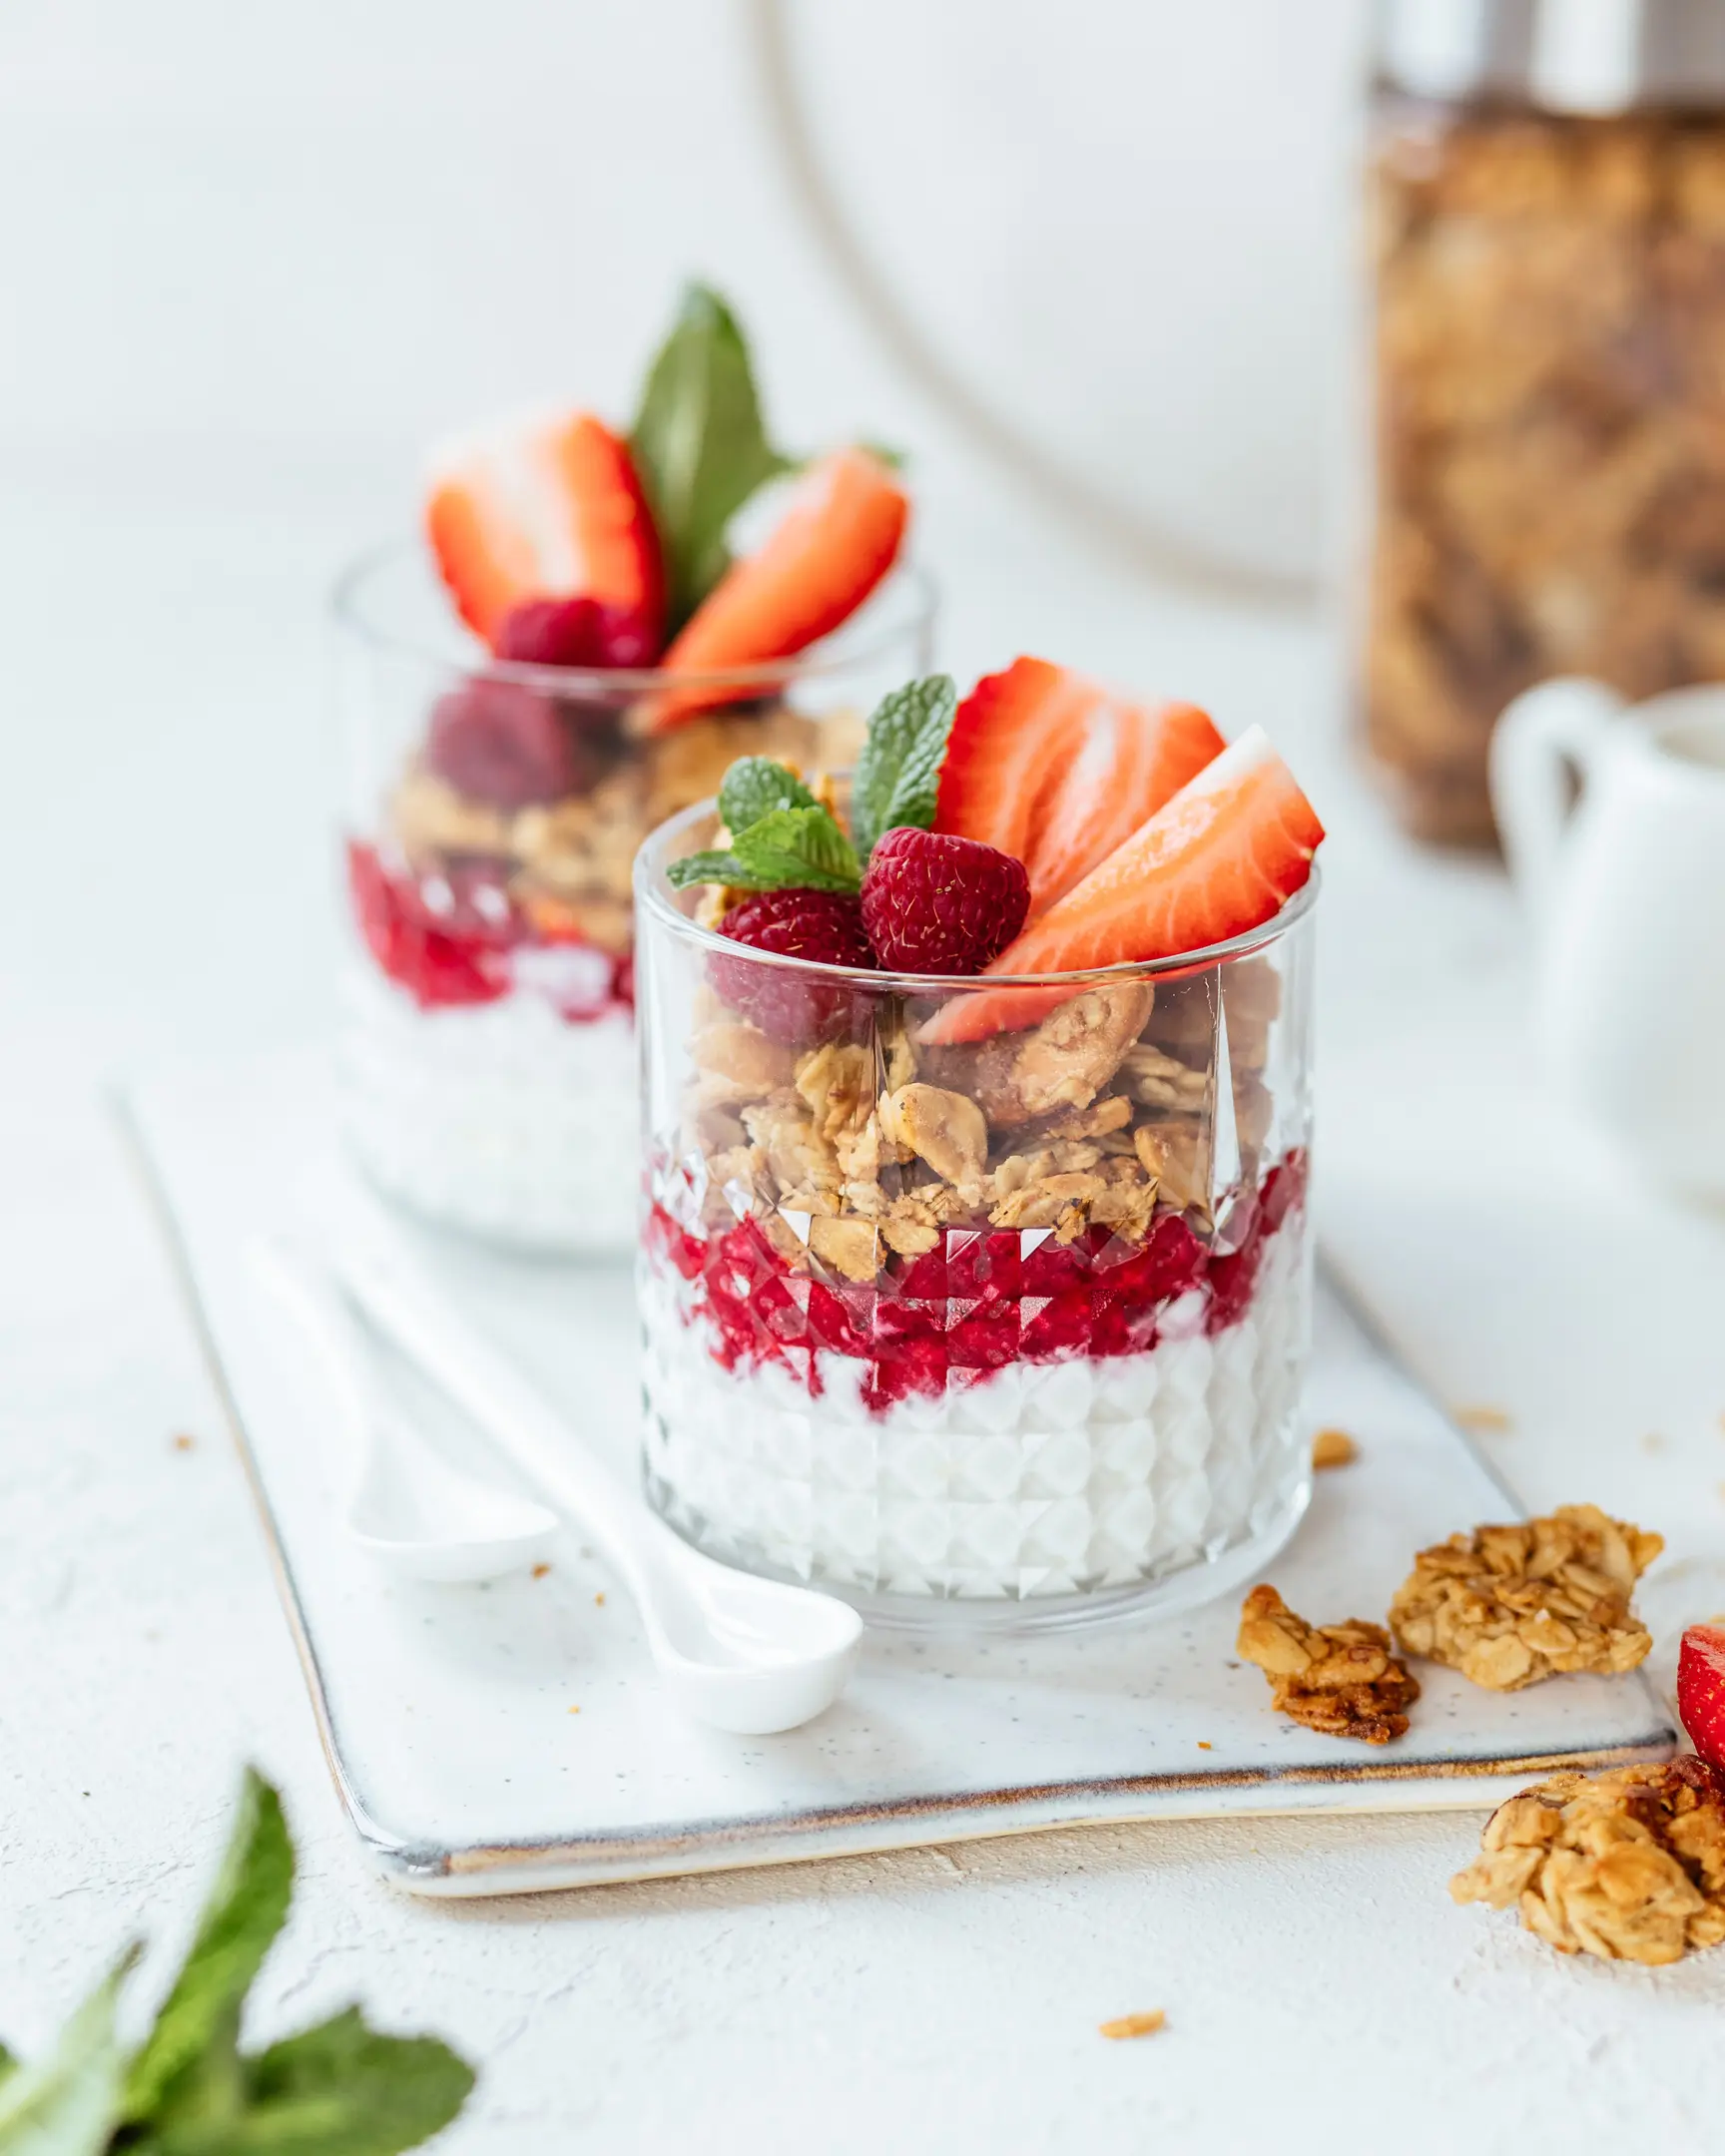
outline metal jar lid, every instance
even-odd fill
[[[1451,102],[1506,98],[1556,112],[1608,115],[1646,106],[1725,106],[1725,0],[1378,0],[1375,46],[1379,80],[1417,95]]]

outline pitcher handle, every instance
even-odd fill
[[[1489,780],[1491,803],[1512,882],[1536,922],[1544,920],[1552,901],[1563,836],[1578,780],[1583,783],[1612,722],[1627,708],[1624,701],[1599,683],[1580,677],[1543,682],[1512,701],[1498,720],[1490,745]]]

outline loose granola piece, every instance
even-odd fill
[[[1315,1470],[1327,1470],[1350,1464],[1358,1458],[1359,1446],[1352,1436],[1339,1428],[1327,1427],[1316,1432],[1312,1446],[1312,1463]]]
[[[1523,1925],[1558,1950],[1663,1966],[1725,1938],[1725,1776],[1702,1760],[1685,1756],[1663,1765],[1626,1767],[1594,1776],[1566,1772],[1528,1788],[1498,1807],[1482,1831],[1480,1855],[1449,1884],[1455,1901],[1517,1908]]]
[[[888,1139],[909,1149],[946,1181],[960,1189],[972,1189],[978,1198],[988,1145],[988,1127],[981,1108],[962,1094],[914,1081],[882,1097],[879,1104],[881,1126]]]
[[[1056,1228],[1060,1241],[1070,1241],[1085,1224],[1085,1210],[1091,1202],[1106,1195],[1109,1185],[1095,1172],[1043,1174],[1000,1196],[988,1215],[993,1226],[1005,1229]]]
[[[1136,1161],[1115,1159],[1102,1172],[1107,1176],[1107,1188],[1089,1204],[1090,1223],[1107,1226],[1116,1234],[1133,1243],[1143,1241],[1154,1217],[1158,1185],[1144,1174]]]
[[[1098,2033],[1112,2040],[1132,2039],[1160,2032],[1166,2026],[1166,2013],[1162,2008],[1128,2014],[1099,2024]]]
[[[756,1028],[736,1020],[722,1020],[705,1025],[690,1041],[690,1057],[697,1068],[717,1084],[703,1087],[704,1098],[709,1101],[721,1098],[721,1086],[736,1101],[761,1099],[791,1084],[794,1060],[789,1047],[770,1038]]]
[[[938,1217],[933,1206],[924,1199],[913,1195],[903,1195],[891,1202],[879,1224],[880,1233],[890,1249],[903,1256],[914,1257],[924,1255],[938,1246],[941,1232]]]
[[[830,1218],[817,1216],[810,1219],[809,1246],[816,1256],[852,1280],[861,1283],[871,1282],[880,1269],[879,1234],[872,1223],[852,1217]]]
[[[1237,1644],[1240,1656],[1262,1668],[1271,1681],[1274,1709],[1321,1733],[1382,1744],[1404,1735],[1409,1727],[1408,1708],[1420,1697],[1420,1685],[1390,1651],[1391,1639],[1383,1627],[1355,1619],[1334,1626],[1312,1627],[1289,1609],[1273,1586],[1261,1583],[1245,1599]]]
[[[1564,1672],[1622,1673],[1642,1663],[1651,1647],[1650,1634],[1629,1609],[1634,1584],[1663,1547],[1663,1537],[1610,1518],[1596,1506],[1579,1504],[1524,1523],[1482,1526],[1422,1551],[1391,1605],[1390,1621],[1404,1650],[1456,1668],[1482,1688],[1511,1691]]]

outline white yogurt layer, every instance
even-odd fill
[[[818,1350],[819,1395],[779,1363],[727,1370],[712,1355],[716,1334],[679,1275],[643,1265],[647,1477],[650,1496],[675,1527],[712,1554],[743,1565],[873,1595],[1037,1599],[1131,1587],[1219,1557],[1269,1531],[1298,1499],[1309,1468],[1295,1419],[1310,1328],[1310,1272],[1303,1210],[1295,1210],[1265,1247],[1253,1299],[1238,1323],[1207,1336],[1208,1293],[1199,1288],[1169,1306],[1155,1348],[1141,1354],[1016,1363],[871,1412],[860,1395],[865,1364]]]
[[[639,1171],[636,1034],[631,1015],[619,1007],[589,1021],[567,1022],[541,993],[521,988],[491,1003],[422,1010],[408,993],[369,970],[355,967],[343,982],[342,1104],[345,1136],[362,1169],[381,1190],[428,1219],[522,1249],[565,1252],[615,1251],[634,1247]]]

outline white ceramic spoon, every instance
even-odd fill
[[[467,1474],[441,1457],[381,1395],[369,1366],[369,1352],[345,1299],[315,1264],[284,1242],[257,1240],[247,1248],[252,1279],[294,1324],[317,1353],[339,1404],[355,1466],[343,1522],[351,1538],[378,1566],[396,1576],[426,1581],[479,1582],[528,1566],[544,1556],[557,1533],[558,1517],[545,1505]]]
[[[745,1734],[768,1734],[801,1726],[831,1705],[844,1687],[862,1628],[857,1612],[827,1594],[734,1571],[687,1546],[601,1463],[564,1419],[422,1275],[381,1221],[338,1231],[328,1254],[331,1267],[370,1322],[474,1418],[544,1495],[598,1540],[638,1605],[652,1654],[665,1685],[686,1712],[710,1725]]]

